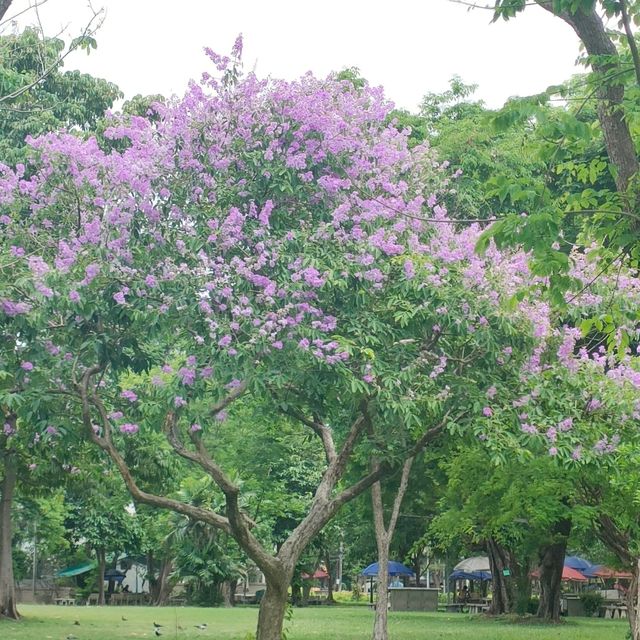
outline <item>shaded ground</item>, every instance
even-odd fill
[[[153,622],[163,624],[161,637],[182,639],[209,638],[219,640],[246,640],[255,629],[257,609],[253,607],[230,609],[123,607],[81,607],[31,606],[24,605],[19,608],[24,617],[20,623],[0,621],[0,640],[65,640],[70,634],[80,640],[114,640],[144,638],[155,638]],[[392,640],[434,640],[438,639],[463,640],[624,640],[628,627],[626,621],[617,621],[575,618],[557,626],[513,624],[461,614],[390,613],[389,626]],[[295,609],[292,622],[287,623],[289,640],[368,640],[370,633],[374,614],[365,607],[311,607],[304,609]],[[207,622],[207,629],[202,631],[193,627]]]

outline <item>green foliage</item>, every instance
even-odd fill
[[[586,592],[580,594],[580,601],[581,601],[586,615],[591,617],[597,614],[603,604],[604,600],[603,596],[599,593],[595,592]]]
[[[3,161],[12,163],[24,160],[24,145],[26,136],[36,136],[61,128],[76,130],[87,130],[95,127],[104,114],[122,94],[114,84],[76,71],[62,71],[60,57],[65,50],[65,43],[57,38],[42,38],[38,30],[29,28],[19,34],[0,37],[0,122],[0,157]],[[91,37],[84,37],[74,44],[88,51],[96,48],[96,41]]]

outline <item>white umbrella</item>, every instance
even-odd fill
[[[454,566],[454,571],[461,571],[469,573],[483,571],[490,572],[490,565],[488,557],[484,556],[475,556],[463,560]]]

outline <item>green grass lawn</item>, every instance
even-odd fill
[[[257,607],[242,607],[231,609],[120,607],[69,607],[24,605],[20,607],[23,618],[19,623],[0,621],[0,640],[65,640],[69,634],[81,640],[112,640],[142,638],[154,638],[153,621],[162,624],[163,637],[184,639],[205,638],[220,640],[243,640],[256,629]],[[560,625],[550,626],[534,624],[510,624],[481,617],[455,614],[390,613],[389,621],[391,640],[433,640],[437,639],[466,640],[624,640],[628,627],[626,621],[573,618]],[[290,640],[366,640],[370,634],[374,614],[365,607],[312,607],[294,610],[293,620],[288,623]],[[198,631],[193,625],[207,622],[208,630]]]

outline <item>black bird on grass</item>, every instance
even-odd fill
[[[207,629],[208,626],[207,623],[201,623],[203,624],[195,625],[195,629],[196,628],[200,630],[204,630]]]
[[[156,636],[160,636],[163,634],[157,626],[154,630],[155,637]]]
[[[164,625],[159,624],[154,621],[153,624],[154,628],[157,629],[162,628]]]

